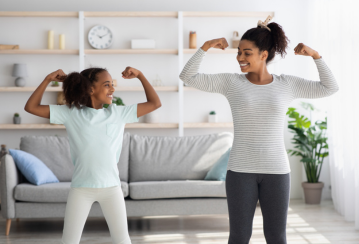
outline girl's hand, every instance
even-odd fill
[[[214,48],[221,49],[223,50],[229,46],[225,38],[221,38],[217,39],[214,39],[206,42],[202,47],[203,50],[206,51],[210,48]]]
[[[49,81],[54,81],[63,82],[64,80],[67,76],[63,71],[64,70],[59,69],[59,70],[53,72],[48,75],[47,75],[45,79],[47,79]]]
[[[122,73],[122,77],[125,79],[130,79],[138,77],[138,76],[141,72],[138,70],[134,68],[130,67],[126,67],[126,68]]]
[[[302,43],[300,43],[294,48],[295,54],[296,55],[310,56],[313,57],[315,59],[317,59],[321,57],[318,52],[309,47]]]

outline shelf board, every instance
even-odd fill
[[[129,123],[131,124],[126,124],[125,128],[128,129],[135,129],[133,128],[140,129],[152,128],[167,129],[176,129],[179,127],[178,123]]]
[[[178,55],[178,49],[107,49],[103,50],[93,49],[85,49],[84,54],[94,54],[171,54]],[[67,49],[63,50],[57,49],[17,49],[13,50],[0,50],[0,54],[44,54],[75,55],[79,55],[79,50]],[[208,53],[219,54],[232,54],[237,53],[238,49],[233,48],[223,50],[217,49],[212,49],[208,50]],[[199,49],[183,49],[183,54],[193,54]]]
[[[268,17],[268,15],[274,16],[274,12],[248,12],[250,11],[244,12],[201,12],[197,12],[195,11],[191,12],[185,11],[187,12],[183,12],[183,17],[260,17],[264,18]]]
[[[0,17],[78,17],[78,12],[66,12],[48,11],[44,12],[34,11],[0,11]]]
[[[0,124],[0,130],[3,129],[65,129],[65,125],[51,124]],[[162,129],[176,129],[179,127],[178,123],[129,123],[131,124],[126,124],[125,128],[130,129],[157,129],[155,128]],[[184,123],[184,128],[231,128],[233,127],[233,123]]]
[[[0,50],[0,54],[52,54],[71,55],[77,55],[79,54],[79,50],[65,49],[66,50],[54,49],[15,49],[13,50]]]
[[[100,49],[102,50],[94,49],[85,49],[84,53],[87,54],[173,54],[177,55],[178,54],[178,50],[176,49]]]
[[[138,12],[133,11],[128,12],[122,11],[95,12],[94,12],[90,11],[84,11],[84,17],[163,17],[178,18],[178,12],[174,11],[168,11],[148,12],[144,11]],[[216,11],[211,12],[183,11],[183,17],[260,17],[265,18],[269,15],[274,16],[274,12],[214,12]],[[68,12],[62,11],[58,12],[56,11],[0,11],[0,17],[75,17],[77,18],[79,14],[78,12]]]
[[[159,12],[120,12],[118,11],[114,12],[108,11],[110,12],[84,12],[84,16],[87,17],[168,17],[177,18],[178,16],[178,12],[173,11],[171,12],[165,12],[167,11]]]
[[[184,128],[231,128],[233,127],[233,123],[210,123],[206,122],[204,123],[184,123]]]
[[[0,124],[0,130],[3,129],[65,129],[65,125],[51,124]],[[152,129],[157,128],[161,129],[162,128],[173,128],[177,129],[178,127],[178,123],[133,123],[129,124],[126,124],[125,128],[132,129],[132,128],[141,129],[145,129],[150,128]]]
[[[0,92],[31,92],[35,91],[38,87],[0,87]],[[178,90],[178,86],[154,86],[154,89],[159,92],[177,92]],[[129,92],[134,91],[132,92],[139,91],[143,91],[144,93],[144,89],[142,86],[138,86],[132,87],[120,86],[122,87],[115,87],[115,91],[127,91]],[[48,86],[45,91],[48,92],[58,92],[63,91],[62,86],[56,87],[54,87]]]
[[[224,50],[218,49],[214,49],[212,48],[207,51],[208,53],[219,54],[234,54],[238,52],[238,49],[236,48],[228,48]],[[183,49],[183,53],[186,54],[195,54],[193,53],[197,52],[198,48],[194,49]]]

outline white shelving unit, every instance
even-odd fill
[[[164,12],[86,12],[82,11],[76,12],[8,12],[0,11],[0,17],[53,17],[78,18],[79,30],[79,50],[56,50],[38,49],[30,50],[26,49],[12,50],[0,50],[0,54],[7,54],[30,55],[34,54],[49,55],[78,55],[79,59],[79,71],[83,70],[85,65],[85,55],[103,55],[140,54],[144,55],[149,54],[156,54],[177,55],[178,59],[178,74],[183,70],[183,54],[194,54],[197,49],[185,49],[183,46],[183,24],[184,18],[189,17],[257,17],[264,20],[268,15],[274,16],[274,12],[184,12],[180,11],[176,12],[172,11]],[[144,50],[122,49],[109,49],[103,50],[89,49],[85,49],[85,34],[84,30],[85,18],[95,18],[97,17],[119,17],[123,18],[130,17],[154,17],[177,18],[178,38],[178,45],[177,49],[158,49]],[[178,109],[179,117],[178,123],[138,123],[126,125],[126,128],[165,128],[178,129],[178,135],[183,136],[185,128],[229,128],[233,127],[233,123],[184,123],[184,118],[183,97],[185,91],[199,91],[191,87],[184,87],[182,82],[178,77],[178,86],[172,86],[154,87],[157,92],[176,92],[179,99]],[[40,124],[0,124],[0,129],[64,129],[64,125]],[[38,87],[0,87],[0,92],[33,92]],[[234,48],[230,48],[225,50],[218,50],[210,49],[208,53],[227,54],[232,54],[238,51]],[[143,91],[143,87],[116,87],[116,91],[123,91],[132,92]],[[52,87],[48,86],[45,92],[57,92],[62,91],[62,87]]]

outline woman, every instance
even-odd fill
[[[138,118],[157,109],[161,106],[160,99],[153,88],[141,72],[128,66],[122,73],[124,79],[138,78],[142,82],[148,102],[126,106],[117,106],[112,103],[114,89],[111,75],[105,69],[95,68],[84,69],[81,73],[73,72],[67,76],[62,70],[58,70],[48,75],[31,96],[24,109],[30,113],[45,118],[49,118],[51,123],[64,124],[68,133],[69,139],[71,156],[74,166],[74,171],[66,207],[62,243],[69,244],[79,243],[86,219],[93,203],[98,201],[108,224],[113,243],[131,244],[131,240],[128,233],[126,209],[117,167],[122,147],[124,127],[126,123],[138,122]],[[47,85],[52,81],[64,82],[63,88],[67,105],[39,105]],[[110,104],[106,109],[103,104]]]
[[[278,54],[285,57],[288,40],[281,26],[276,23],[270,23],[250,29],[243,35],[239,44],[237,59],[242,72],[247,74],[228,73],[214,74],[202,74],[197,72],[208,48],[217,48],[224,49],[228,47],[227,41],[223,38],[211,40],[204,43],[187,63],[180,75],[181,80],[188,85],[204,91],[223,94],[228,100],[231,108],[234,125],[234,140],[227,169],[226,188],[230,227],[229,244],[249,243],[252,232],[253,219],[258,199],[262,210],[264,232],[267,243],[280,244],[286,243],[286,226],[290,187],[290,170],[289,163],[283,140],[283,127],[288,106],[295,98],[316,98],[327,97],[338,91],[338,86],[334,77],[322,58],[317,51],[301,43],[296,46],[294,50],[296,55],[302,55],[312,57],[320,75],[320,83],[289,75],[280,75],[270,74],[267,69],[267,64]]]

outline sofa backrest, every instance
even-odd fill
[[[233,138],[233,134],[228,132],[223,133],[194,136],[175,137],[131,135],[130,150],[130,159],[129,182],[150,181],[177,180],[203,180],[210,169],[225,152],[232,146]]]
[[[71,181],[72,176],[74,168],[71,160],[69,143],[67,137],[47,136],[25,136],[21,138],[20,149],[33,155],[40,159],[55,175],[61,182]]]
[[[26,136],[22,137],[21,136],[20,149],[32,154],[37,157],[46,164],[46,165],[56,176],[60,182],[69,182],[71,181],[74,168],[71,158],[69,141],[68,137],[48,136]],[[123,140],[123,146],[118,165],[120,180],[128,182],[128,171],[129,157],[130,133],[124,133]]]

